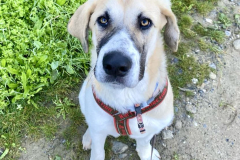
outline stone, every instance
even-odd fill
[[[198,125],[198,124],[195,120],[193,123],[196,128]]]
[[[200,52],[200,50],[198,49],[196,49],[195,52],[196,53]]]
[[[231,36],[231,32],[226,30],[225,33],[226,36],[230,37]]]
[[[162,138],[165,139],[172,139],[173,137],[173,132],[170,130],[163,130],[162,133]]]
[[[198,79],[194,78],[193,77],[192,82],[193,84],[197,84],[198,83]]]
[[[234,41],[233,44],[233,45],[236,50],[240,50],[240,39],[238,39]]]
[[[212,64],[209,64],[209,67],[216,70],[217,67],[216,66],[214,63],[210,63]]]
[[[177,120],[175,124],[175,128],[179,130],[182,128],[182,124],[181,120]]]
[[[127,157],[127,155],[128,154],[124,153],[119,155],[119,159],[123,159]]]
[[[113,143],[112,141],[112,151],[116,154],[121,154],[127,150],[128,148],[129,147],[125,144],[121,142],[114,141]]]
[[[195,114],[197,111],[196,107],[192,105],[190,103],[186,105],[186,110],[191,113]]]
[[[211,24],[213,23],[213,20],[208,18],[204,19],[207,20],[205,21]]]
[[[214,80],[215,78],[216,80],[216,73],[215,75],[212,71],[209,75],[210,78]]]

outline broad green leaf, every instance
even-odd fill
[[[67,72],[70,74],[74,74],[74,70],[73,70],[72,66],[68,65],[66,68]]]
[[[34,45],[38,50],[42,45],[42,43],[38,41],[34,41]]]
[[[30,77],[32,73],[32,72],[29,68],[27,71],[27,77]]]
[[[25,73],[23,72],[22,73],[21,79],[22,81],[23,87],[25,90],[27,83],[27,77]]]
[[[42,21],[44,20],[40,19],[35,23],[34,28],[36,29],[40,29],[42,26],[43,21],[42,23]]]
[[[66,1],[67,0],[57,0],[57,4],[58,4],[62,6]]]
[[[0,160],[1,160],[8,154],[9,150],[7,147],[1,156],[0,155]]]
[[[14,89],[18,87],[18,84],[17,84],[12,83],[8,84],[9,88]]]
[[[58,71],[57,70],[53,70],[51,74],[51,77],[50,80],[52,84],[57,78],[58,76]]]
[[[53,70],[57,69],[59,65],[59,61],[53,61],[51,64],[51,66],[52,70]]]
[[[14,74],[18,74],[18,71],[17,70],[10,67],[9,67],[6,69],[10,72],[8,73]]]
[[[39,60],[38,63],[41,63],[47,60],[48,56],[46,55],[42,55]]]
[[[4,67],[6,66],[6,59],[2,59],[1,62],[1,66]]]
[[[14,103],[18,100],[23,98],[23,95],[22,94],[18,94],[20,95],[16,95],[12,100],[12,103]]]

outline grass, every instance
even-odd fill
[[[71,15],[84,0],[61,0],[53,1],[41,0],[37,1],[31,0],[26,1],[0,0],[1,7],[0,12],[0,70],[0,147],[4,152],[1,156],[7,159],[16,159],[24,149],[21,145],[21,141],[25,135],[37,140],[41,137],[45,137],[49,139],[59,136],[66,140],[65,145],[66,149],[73,149],[79,159],[90,154],[90,152],[83,151],[79,138],[86,129],[84,118],[80,111],[77,103],[72,100],[71,93],[79,89],[80,85],[88,70],[89,64],[89,54],[80,54],[82,51],[79,41],[68,34],[66,30],[67,22]],[[174,13],[178,16],[179,21],[179,25],[184,41],[179,44],[179,51],[172,55],[179,60],[174,64],[169,64],[169,72],[170,78],[174,91],[175,97],[178,98],[180,94],[178,87],[184,87],[191,82],[191,78],[197,78],[199,86],[209,74],[209,69],[207,64],[199,64],[190,53],[192,48],[200,47],[201,51],[219,53],[217,47],[207,42],[206,39],[215,41],[218,43],[224,42],[224,35],[222,31],[210,28],[205,28],[200,24],[196,24],[190,15],[195,11],[201,14],[206,14],[214,7],[217,0],[202,1],[198,0],[172,0]],[[106,142],[105,146],[106,154],[106,159],[110,159],[112,154],[110,141],[114,139],[110,136]],[[117,140],[128,144],[135,142],[127,137],[121,137]],[[221,17],[220,22],[228,24],[227,18]],[[63,122],[68,122],[63,131],[61,129]],[[174,154],[174,159],[178,159],[178,155]],[[238,14],[235,19],[239,22]],[[57,160],[60,155],[55,155]],[[134,159],[134,155],[130,158]]]

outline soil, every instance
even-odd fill
[[[189,84],[185,89],[191,89],[196,94],[191,97],[186,97],[182,93],[182,99],[175,101],[175,119],[172,126],[167,128],[173,132],[174,138],[163,140],[161,134],[158,135],[155,146],[160,153],[163,160],[172,160],[170,159],[181,160],[203,159],[214,160],[228,160],[226,159],[236,160],[240,160],[240,93],[240,62],[240,51],[235,50],[232,44],[234,40],[239,39],[240,30],[238,25],[233,25],[227,29],[232,34],[227,39],[226,43],[221,45],[220,47],[224,48],[225,53],[217,55],[212,53],[196,52],[195,53],[193,48],[193,53],[198,60],[207,63],[217,65],[213,72],[217,75],[216,79],[206,79],[201,86],[196,86],[193,84]],[[63,144],[64,139],[61,139],[60,132],[54,139],[50,140],[44,138],[34,141],[29,138],[24,138],[22,146],[26,149],[21,155],[20,160],[48,160],[57,159],[60,157],[65,160],[78,159],[74,150],[75,149],[67,149]],[[233,14],[240,14],[240,4],[234,0],[230,1],[226,0],[221,0],[217,8],[205,17],[193,15],[194,20],[208,26],[213,25],[205,21],[205,18],[209,18],[216,22],[218,12],[225,12],[233,21]],[[127,153],[127,157],[123,159],[139,159],[136,155],[134,144],[129,143],[129,149],[124,153]],[[190,105],[197,108],[195,114],[186,111],[186,105]],[[75,141],[81,141],[81,138],[85,130],[85,127],[79,127],[79,138]],[[175,121],[182,121],[182,126],[175,127]],[[89,150],[87,156],[79,157],[79,159],[89,159]],[[113,155],[111,159],[118,159],[119,155]],[[63,126],[63,128],[69,125],[67,121]],[[74,92],[75,95],[70,96],[77,97],[78,92]]]

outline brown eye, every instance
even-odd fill
[[[100,26],[104,27],[104,28],[108,26],[108,24],[109,18],[104,17],[106,16],[102,16],[100,17],[99,17],[97,21]]]
[[[140,28],[143,30],[145,30],[151,27],[152,23],[150,19],[146,18],[144,18],[140,20]]]
[[[143,26],[144,27],[149,25],[150,23],[151,22],[147,19],[143,19],[142,21],[141,19],[141,26]]]
[[[100,21],[102,24],[105,24],[109,21],[104,17],[102,17],[101,16]]]

